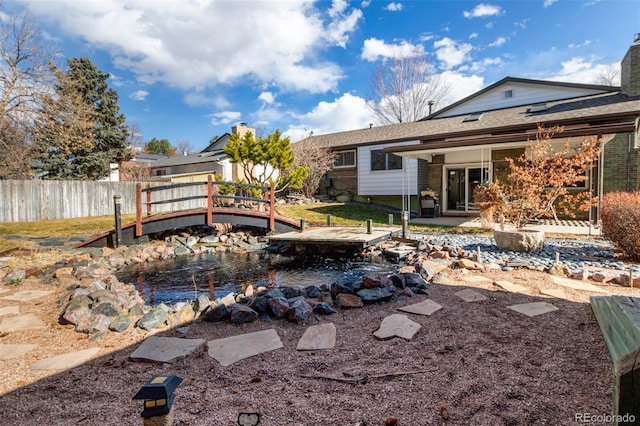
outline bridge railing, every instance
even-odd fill
[[[142,225],[143,209],[143,204],[145,205],[146,217],[151,216],[153,205],[163,205],[193,200],[198,200],[202,199],[206,200],[201,208],[206,208],[206,225],[213,225],[213,216],[214,200],[219,199],[227,199],[235,202],[239,201],[263,204],[268,207],[269,215],[269,231],[275,230],[275,188],[274,184],[267,186],[244,184],[232,182],[222,182],[214,181],[211,175],[209,174],[207,182],[200,182],[178,183],[167,185],[153,187],[148,184],[144,189],[141,183],[136,184],[136,236],[141,236],[143,233]],[[163,191],[189,187],[201,187],[206,185],[206,194],[200,195],[191,195],[177,198],[159,199],[152,199],[152,193]],[[264,192],[264,197],[260,198],[244,196],[229,195],[229,194],[214,193],[214,186],[220,186],[233,187],[245,190],[256,189]]]

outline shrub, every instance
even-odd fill
[[[603,235],[612,242],[629,257],[634,260],[640,260],[640,192],[613,192],[605,195],[602,202],[601,211],[602,227]]]

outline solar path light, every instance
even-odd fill
[[[173,417],[172,404],[175,397],[174,393],[175,389],[179,386],[183,379],[173,374],[168,376],[156,376],[149,380],[136,394],[132,399],[140,399],[144,400],[144,408],[141,415],[144,419],[143,426],[169,426],[173,425]]]

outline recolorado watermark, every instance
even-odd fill
[[[575,413],[574,421],[577,423],[610,423],[616,422],[620,424],[635,424],[636,419],[635,415],[627,413],[623,415],[619,414],[615,415],[611,414],[603,414],[581,413]]]

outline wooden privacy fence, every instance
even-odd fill
[[[0,222],[30,222],[42,220],[114,215],[113,195],[121,195],[121,214],[136,214],[136,182],[61,181],[33,180],[0,180]],[[206,182],[196,186],[186,186],[166,185],[160,182],[152,182],[149,187],[166,186],[163,197],[185,200],[171,204],[171,208],[175,210],[186,210],[204,207],[202,201],[197,199],[189,199],[189,197],[205,197],[207,193]]]

